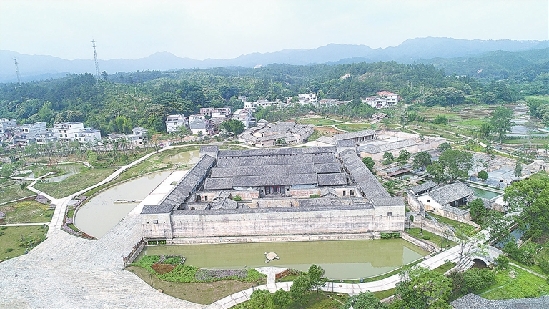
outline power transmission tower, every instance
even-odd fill
[[[95,40],[93,39],[91,40],[94,51],[94,59],[96,71],[96,77],[98,80],[100,76],[100,72],[98,62],[96,49]]]
[[[16,70],[16,74],[18,82],[18,84],[21,84],[20,78],[20,74],[18,66],[18,63],[15,57],[14,59],[13,57],[14,61]]]

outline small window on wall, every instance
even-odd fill
[[[347,191],[343,190],[343,196],[346,196],[346,192]]]
[[[387,212],[387,216],[390,217],[392,216],[392,212]]]
[[[205,195],[204,197],[204,201],[207,201],[208,200],[208,196]]]
[[[354,190],[350,190],[350,196],[354,196]]]
[[[430,202],[429,198],[427,201],[428,202]]]

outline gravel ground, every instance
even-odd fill
[[[72,236],[60,230],[53,231],[44,242],[27,254],[0,263],[0,308],[191,308],[203,308],[204,306],[168,296],[154,289],[130,272],[123,270],[123,256],[127,255],[141,237],[139,218],[135,213],[131,213],[105,236],[98,240],[87,240]]]

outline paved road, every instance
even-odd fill
[[[154,289],[132,273],[124,270],[122,257],[127,255],[141,238],[141,226],[139,215],[143,203],[138,206],[115,227],[99,240],[88,240],[72,236],[60,230],[66,207],[72,197],[115,178],[124,170],[148,158],[151,154],[118,170],[101,183],[61,199],[52,199],[52,203],[56,204],[55,214],[52,218],[46,240],[27,254],[0,263],[0,308],[150,308],[203,308],[204,306],[168,296]],[[168,179],[168,186],[173,180]],[[170,147],[163,150],[174,148]]]

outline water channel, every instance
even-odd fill
[[[388,239],[386,240],[359,240],[337,241],[294,242],[260,243],[222,244],[207,245],[150,246],[145,249],[142,254],[151,255],[179,255],[187,257],[186,264],[199,267],[228,269],[251,268],[270,266],[284,267],[307,271],[311,264],[316,264],[325,269],[327,277],[333,279],[355,279],[375,276],[392,270],[428,254],[426,251],[401,239]],[[264,253],[272,251],[277,253],[280,259],[266,264]]]
[[[78,210],[75,217],[75,225],[82,231],[97,238],[102,237],[134,208],[139,204],[139,201],[143,199],[167,177],[173,171],[165,171],[163,172],[154,173],[124,183],[104,191],[95,196]],[[119,202],[121,201],[135,201],[133,202]]]
[[[134,208],[169,175],[173,171],[165,171],[150,174],[124,183],[105,190],[94,197],[78,210],[75,217],[75,225],[82,231],[97,238],[102,237]],[[165,159],[168,163],[176,163],[190,166],[197,163],[199,159],[199,154],[197,150],[191,151],[183,151]]]
[[[500,193],[499,193],[483,189],[475,187],[471,187],[474,192],[474,194],[477,198],[478,197],[490,200],[491,199],[500,195],[502,194]]]

